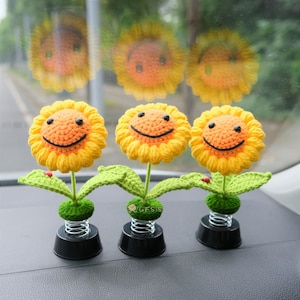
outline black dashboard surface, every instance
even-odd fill
[[[195,233],[203,216],[209,213],[204,200],[207,193],[199,189],[176,191],[168,193],[159,198],[164,205],[164,211],[157,223],[163,228],[166,250],[162,255],[152,258],[135,258],[127,256],[118,249],[118,242],[124,224],[131,220],[124,207],[132,196],[116,186],[105,186],[93,191],[89,198],[95,203],[95,211],[89,222],[98,228],[103,249],[99,255],[90,259],[77,261],[62,259],[56,256],[53,251],[56,232],[63,222],[58,215],[57,210],[59,203],[64,200],[63,196],[35,188],[24,186],[1,186],[0,217],[0,299],[187,299],[300,299],[300,216],[277,203],[258,190],[241,195],[241,208],[233,217],[239,221],[242,239],[242,244],[239,248],[228,250],[218,250],[209,248],[199,243],[195,237]]]

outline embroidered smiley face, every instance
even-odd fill
[[[74,109],[63,109],[65,110],[58,111],[51,115],[44,123],[41,129],[41,133],[42,139],[44,143],[51,151],[55,151],[57,154],[62,153],[68,154],[74,152],[76,153],[79,149],[83,147],[85,143],[91,128],[88,120],[84,114]]]
[[[203,112],[199,118],[195,119],[191,132],[192,137],[190,141],[190,146],[192,151],[192,155],[201,165],[206,167],[211,172],[219,172],[225,176],[232,173],[236,174],[240,173],[243,169],[249,169],[252,163],[258,160],[261,152],[265,146],[263,142],[265,134],[260,123],[256,120],[251,112],[245,111],[242,108],[225,105],[220,107],[216,106],[210,110]]]
[[[166,143],[173,138],[173,134],[176,129],[176,122],[173,117],[168,114],[163,110],[157,109],[150,109],[148,110],[139,112],[136,116],[134,116],[129,124],[132,132],[132,135],[142,143],[145,143],[149,145],[158,145],[162,143]]]
[[[138,160],[143,163],[159,164],[161,162],[169,163],[177,156],[178,156],[184,151],[191,136],[190,131],[191,127],[185,115],[179,111],[176,107],[162,103],[150,103],[146,105],[139,105],[134,108],[128,109],[125,113],[119,120],[115,131],[116,137],[116,142],[129,159]]]
[[[42,108],[39,115],[35,117],[29,131],[28,143],[31,148],[31,153],[40,165],[46,166],[49,171],[53,171],[58,170],[63,173],[79,171],[82,167],[89,167],[93,164],[94,160],[100,157],[103,149],[106,145],[105,139],[107,135],[103,117],[98,113],[97,109],[87,104],[86,102],[68,99],[63,101],[56,101],[51,105]]]
[[[207,124],[203,131],[203,140],[205,144],[205,148],[213,155],[219,157],[223,157],[228,155],[233,156],[242,151],[243,151],[243,146],[247,138],[248,132],[246,125],[242,119],[237,116],[227,115],[223,115],[211,119]]]

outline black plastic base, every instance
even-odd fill
[[[144,258],[158,256],[162,254],[165,251],[166,247],[163,234],[163,229],[157,224],[155,224],[155,232],[152,234],[140,234],[134,233],[131,229],[131,222],[124,224],[121,236],[119,242],[119,249],[127,255],[140,258]]]
[[[241,241],[240,230],[239,224],[237,220],[233,218],[231,227],[227,228],[218,227],[210,225],[209,220],[209,215],[203,217],[196,233],[196,239],[201,243],[209,247],[219,249],[230,249],[238,247],[241,245]]]
[[[82,239],[71,237],[65,232],[65,225],[61,226],[58,230],[56,236],[54,248],[54,253],[58,256],[65,259],[75,260],[79,260],[91,258],[97,255],[102,251],[102,247],[99,235],[98,230],[94,225],[90,224],[90,232],[88,238]]]

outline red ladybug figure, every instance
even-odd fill
[[[210,183],[210,179],[211,180],[209,177],[205,177],[201,179],[203,182]]]
[[[53,176],[51,175],[53,175],[51,171],[45,171],[43,172],[46,176],[51,177]]]

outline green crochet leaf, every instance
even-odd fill
[[[157,198],[163,194],[174,190],[185,189],[190,189],[194,187],[194,185],[193,181],[184,179],[185,178],[168,178],[156,184],[149,192],[146,196],[145,199],[152,199]]]
[[[235,174],[232,174],[225,176],[220,173],[216,172],[211,174],[213,183],[217,186],[221,188],[222,189],[224,184],[224,186],[225,186],[237,176],[239,175]]]
[[[72,194],[70,190],[66,184],[60,179],[53,175],[49,176],[49,172],[48,174],[42,170],[33,170],[25,176],[21,177],[18,178],[18,182],[22,184],[25,184],[31,186],[40,188],[54,192],[64,195],[69,198],[72,199]]]
[[[210,181],[210,179],[205,175],[197,172],[191,172],[191,173],[181,176],[181,180],[182,179],[189,182],[193,185],[193,187],[201,188],[208,191],[219,194],[222,193],[222,184],[220,184],[220,179],[219,181],[218,177],[216,181],[213,177]],[[207,183],[206,179],[209,179],[208,181]]]
[[[118,166],[107,166],[109,167],[100,166],[98,169],[99,173],[91,178],[82,186],[77,194],[77,200],[79,200],[85,197],[95,189],[100,186],[107,185],[118,184],[123,181],[126,174],[124,170]]]
[[[121,178],[123,179],[115,183],[118,185],[124,190],[135,196],[137,196],[143,198],[145,195],[145,188],[141,179],[139,175],[130,168],[126,166],[120,165],[112,165],[114,166],[104,167],[100,167],[99,166],[98,171],[104,170],[101,168],[109,168],[110,170],[114,170],[114,172],[125,174],[125,176]]]
[[[226,183],[225,189],[225,193],[228,195],[236,195],[240,194],[256,189],[260,187],[271,179],[272,175],[271,172],[261,173],[263,172],[246,172],[248,173],[243,173],[230,178]]]

